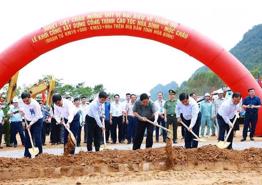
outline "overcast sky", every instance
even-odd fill
[[[106,87],[107,91],[122,94],[126,92],[136,93],[147,92],[154,86],[159,83],[166,84],[172,81],[176,81],[180,84],[189,78],[196,69],[203,65],[183,52],[154,41],[132,37],[99,37],[87,39],[71,43],[51,51],[41,56],[29,64],[20,71],[19,82],[19,86],[32,84],[44,75],[53,75],[57,78],[62,78],[64,83],[70,83],[85,82],[86,85],[92,86],[101,83]],[[9,46],[23,36],[43,26],[63,18],[85,13],[97,11],[128,11],[156,15],[172,20],[194,29],[215,41],[228,50],[237,44],[242,38],[244,33],[251,29],[254,25],[262,23],[262,15],[261,10],[262,4],[262,0],[198,0],[196,1],[190,0],[95,0],[9,0],[0,2],[0,52]]]

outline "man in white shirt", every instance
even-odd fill
[[[137,98],[135,94],[132,94],[131,97],[131,101],[127,104],[126,105],[126,112],[127,128],[128,133],[127,136],[128,144],[130,144],[134,141],[136,128],[137,124],[137,118],[134,116],[133,109],[135,103]]]
[[[93,101],[92,102],[89,107],[89,109],[87,115],[88,130],[87,141],[87,149],[88,151],[92,151],[92,143],[94,142],[96,152],[100,150],[101,135],[101,131],[105,129],[105,124],[104,126],[101,120],[103,115],[103,105],[105,102],[108,96],[107,93],[102,91],[102,92],[99,93],[98,98]]]
[[[85,120],[84,119],[83,113],[81,107],[80,108],[81,101],[80,103],[80,98],[76,97],[75,99],[74,97],[73,103],[76,108],[78,113],[80,117],[79,121],[78,125],[79,124],[77,135],[77,146],[80,147],[81,140],[81,136],[82,126],[85,124],[83,124]]]
[[[76,108],[71,101],[70,101],[66,99],[62,98],[60,94],[54,94],[52,98],[52,100],[54,104],[54,118],[56,119],[57,123],[65,123],[65,126],[69,128],[70,128],[76,139],[77,140],[78,139],[78,135],[79,125],[80,116],[77,109]],[[68,134],[69,134],[67,130],[65,130],[64,133],[64,145],[65,147],[68,140]],[[70,150],[70,154],[74,154],[75,153],[75,149],[74,148],[71,152]]]
[[[219,141],[224,141],[225,137],[225,132],[229,133],[228,132],[231,127],[232,128],[234,129],[233,121],[236,115],[240,110],[241,93],[233,93],[232,98],[224,101],[218,110],[217,119],[219,127]],[[231,132],[227,141],[231,143],[228,147],[228,149],[232,149],[233,136],[233,132]]]
[[[166,127],[165,116],[164,108],[165,102],[165,100],[163,98],[163,92],[158,92],[158,96],[156,101],[154,103],[157,109],[157,110],[159,116],[158,117],[158,124],[164,127]],[[160,131],[159,127],[155,127],[155,130],[156,142],[159,142],[159,129]],[[167,135],[166,131],[163,130],[163,135],[162,133],[163,139],[164,143],[166,140]]]
[[[198,137],[199,135],[199,130],[201,119],[199,108],[198,104],[197,103],[193,98],[189,97],[189,95],[185,93],[181,93],[179,96],[179,99],[181,101],[177,104],[176,109],[176,114],[178,122],[179,122],[183,121],[189,128],[189,130],[193,131]],[[185,148],[197,148],[198,144],[198,141],[193,140],[195,139],[191,132],[190,132],[186,129],[184,129],[184,131],[185,139],[184,137],[185,143]]]
[[[122,110],[123,114],[123,118],[122,131],[122,139],[123,141],[127,139],[128,141],[128,119],[126,119],[127,117],[126,106],[130,103],[131,99],[131,95],[130,93],[126,93],[126,100],[122,103],[123,111]]]
[[[83,113],[84,125],[84,143],[88,142],[87,141],[87,133],[88,129],[86,117],[89,107],[89,101],[87,104],[87,98],[84,96],[82,96],[81,99],[81,105],[80,105],[82,113]]]
[[[43,119],[43,115],[41,109],[41,107],[37,101],[31,98],[31,95],[27,92],[23,92],[21,95],[22,102],[21,107],[21,112],[28,124],[25,131],[25,149],[24,156],[27,157],[31,158],[31,154],[30,154],[28,149],[32,147],[30,141],[30,139],[28,133],[28,129],[30,130],[32,137],[32,138],[35,142],[36,147],[38,147],[40,155],[43,151],[42,146],[42,133]]]
[[[217,117],[218,111],[220,107],[224,101],[225,100],[223,94],[224,96],[224,93],[222,89],[221,89],[217,92],[218,94],[218,98],[214,100],[214,104],[213,115],[213,119],[215,122],[217,126],[219,132],[218,124],[217,119]],[[218,134],[219,136],[219,133]]]
[[[1,142],[2,144],[2,135],[3,131],[4,117],[4,113],[2,109],[2,104],[0,101],[0,149],[2,149]]]
[[[114,97],[114,102],[111,103],[110,112],[110,123],[112,127],[111,133],[112,139],[113,144],[115,144],[117,139],[117,134],[118,136],[118,141],[119,143],[123,143],[124,142],[123,133],[123,122],[124,118],[123,111],[123,106],[120,101],[120,96],[117,94],[115,94]],[[118,129],[118,134],[117,132]]]

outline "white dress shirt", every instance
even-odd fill
[[[30,104],[26,104],[22,102],[20,105],[21,105],[21,109],[24,113],[24,116],[26,120],[30,121],[31,126],[32,125],[40,119],[43,118],[43,114],[42,113],[40,104],[34,99],[32,97],[31,100]]]
[[[87,114],[89,116],[95,119],[98,126],[101,128],[103,127],[103,125],[100,118],[103,116],[103,106],[104,108],[103,104],[100,103],[98,99],[95,99],[89,106],[89,108]]]
[[[85,118],[88,112],[89,106],[89,104],[81,104],[80,107],[83,114],[84,119]]]
[[[2,124],[3,123],[4,113],[2,109],[0,109],[0,124]]]
[[[161,100],[160,102],[160,100],[156,100],[154,103],[155,107],[156,106],[158,114],[164,114],[164,108],[165,100]]]
[[[224,98],[219,99],[221,98],[219,98],[215,100],[214,103],[214,108],[215,106],[214,112],[215,117],[218,113],[218,111],[220,107],[225,100]]]
[[[68,100],[63,98],[62,100],[63,104],[61,107],[54,104],[54,117],[58,123],[61,123],[61,119],[64,118],[68,120],[68,123],[71,123],[72,122],[74,117],[78,112],[78,111],[72,102]]]
[[[218,110],[218,114],[222,117],[227,124],[231,123],[231,121],[230,120],[234,118],[235,114],[239,111],[240,111],[241,107],[240,109],[240,104],[234,105],[236,104],[233,104],[232,98],[230,99],[228,99],[223,102]]]
[[[124,111],[123,106],[121,102],[115,103],[117,102],[112,102],[110,108],[110,114],[112,114],[112,117],[118,117],[122,116]]]
[[[134,116],[133,111],[133,109],[135,102],[133,104],[130,100],[130,102],[126,104],[126,112],[128,116]]]
[[[176,107],[176,115],[178,119],[180,116],[180,114],[182,114],[185,120],[191,120],[190,126],[188,127],[193,128],[196,123],[199,112],[199,107],[197,103],[193,98],[189,97],[189,104],[187,105],[182,104],[179,100]]]

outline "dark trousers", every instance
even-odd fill
[[[123,140],[123,117],[121,116],[117,117],[112,117],[111,133],[112,137],[112,142],[115,143],[116,143],[117,137],[117,129],[118,131],[118,141],[120,144]]]
[[[85,119],[84,130],[84,143],[87,143],[87,139],[88,129],[88,119],[87,121],[88,116],[86,115]]]
[[[87,149],[88,151],[92,151],[92,144],[94,141],[95,150],[98,151],[100,150],[100,146],[101,136],[102,133],[100,132],[102,131],[100,127],[97,124],[96,120],[93,118],[89,116],[87,117],[88,121],[88,125],[87,142]]]
[[[162,127],[166,127],[166,123],[164,119],[165,118],[158,117],[158,121],[157,121],[159,125],[164,126]],[[160,128],[159,127],[155,127],[156,135],[156,141],[159,142],[159,132]],[[166,141],[167,133],[165,130],[162,130],[163,141],[165,142]]]
[[[78,138],[78,132],[80,124],[79,125],[80,119],[80,115],[77,113],[74,117],[71,123],[70,124],[70,129],[74,136],[77,141]],[[68,139],[68,134],[69,134],[67,130],[65,128],[64,133],[64,146],[67,143]],[[73,150],[69,153],[72,154],[76,153],[75,152],[75,150]],[[69,120],[65,119],[65,123],[69,122],[67,121]]]
[[[140,149],[141,145],[142,144],[145,132],[145,130],[147,130],[146,135],[146,148],[151,148],[153,144],[153,135],[154,125],[151,124],[147,122],[145,122],[138,120],[136,132],[136,135],[133,144],[133,150],[135,150]]]
[[[49,135],[51,132],[51,123],[47,121],[46,122],[46,135]]]
[[[61,125],[60,130],[60,140],[61,144],[64,144],[65,143],[64,138],[65,133],[65,129],[63,125]]]
[[[225,135],[229,132],[230,128],[228,124],[224,121],[223,117],[218,114],[217,115],[217,119],[219,127],[219,135],[218,140],[220,141],[224,141],[225,139]],[[233,135],[234,135],[233,132],[234,134],[233,130],[230,134],[228,140],[226,141],[231,143],[230,144],[228,147],[228,149],[232,149]],[[233,122],[234,118],[229,121]],[[234,128],[236,126],[235,124]]]
[[[18,121],[20,122],[11,122],[11,127],[10,125],[11,132],[10,143],[13,143],[16,147],[17,143],[16,136],[17,132],[19,133],[21,140],[21,141],[24,146],[25,136],[24,131],[22,125],[22,121]]]
[[[32,140],[35,142],[35,146],[39,149],[39,153],[40,155],[43,151],[42,146],[42,131],[43,119],[41,118],[31,126],[30,131],[32,136]],[[24,156],[27,157],[31,158],[31,154],[30,154],[28,149],[31,148],[32,148],[30,140],[28,133],[28,131],[26,128],[25,133],[25,147]],[[27,123],[30,124],[30,122]]]
[[[128,133],[127,136],[128,143],[130,143],[134,141],[136,131],[137,123],[137,118],[133,116],[128,116],[128,120],[127,129]]]
[[[53,118],[51,120],[51,132],[50,139],[52,144],[56,144],[61,143],[60,136],[60,132],[62,124],[61,126],[61,124],[57,124],[56,120]]]
[[[46,126],[47,122],[45,121],[43,121],[42,132],[42,144],[45,145],[46,137],[47,131],[46,128],[47,130]]]
[[[125,122],[122,122],[122,141],[123,141],[128,138],[128,125],[126,124],[126,120]]]
[[[2,136],[3,130],[3,126],[0,122],[0,147],[2,143]]]
[[[110,121],[109,120],[105,120],[105,132],[106,138],[106,142],[109,142],[110,133],[111,129]]]
[[[194,140],[196,138],[192,135],[191,131],[190,133],[187,129],[184,129],[184,134],[185,148],[197,148],[198,146],[198,141]],[[201,115],[199,112],[197,120],[193,128],[192,129],[193,132],[198,136],[199,136],[199,131],[201,120]],[[189,127],[190,123],[191,123],[191,120],[185,120],[182,114],[181,117],[181,118],[184,123]]]
[[[250,129],[250,138],[253,138],[255,133],[257,122],[258,116],[256,115],[247,115],[246,113],[244,120],[243,136],[244,139],[246,139],[248,130],[249,127]]]
[[[171,125],[172,123],[173,127],[173,141],[174,143],[177,139],[177,119],[175,114],[173,115],[167,115],[167,127],[168,129],[170,124]]]
[[[79,121],[79,126],[77,134],[77,146],[80,146],[81,140],[81,138],[82,126],[80,126],[80,122]]]
[[[185,130],[186,128],[185,127],[181,126],[181,133],[183,139],[184,137]]]
[[[2,131],[4,135],[4,138],[6,146],[10,146],[10,123],[8,121],[4,121],[3,127],[3,131]]]

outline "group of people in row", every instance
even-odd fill
[[[255,96],[255,90],[252,88],[248,90],[249,96],[242,100],[240,93],[233,93],[232,97],[225,99],[223,90],[218,92],[218,96],[215,100],[211,98],[211,95],[206,93],[204,100],[199,104],[194,93],[189,95],[185,93],[181,93],[177,100],[175,91],[171,89],[168,92],[168,100],[164,101],[163,92],[159,92],[156,102],[151,101],[150,96],[145,93],[141,94],[138,99],[135,94],[127,93],[125,101],[121,103],[119,94],[114,94],[114,100],[111,101],[106,92],[100,92],[97,98],[88,103],[86,97],[76,98],[72,101],[63,97],[59,94],[54,94],[52,98],[53,105],[49,108],[33,99],[28,92],[24,92],[20,95],[22,100],[19,104],[18,98],[14,98],[13,102],[9,109],[11,129],[11,143],[17,146],[16,135],[19,131],[22,143],[25,147],[24,157],[31,157],[28,150],[31,146],[28,134],[29,129],[32,134],[36,146],[41,154],[43,150],[42,146],[45,142],[47,125],[51,125],[50,129],[51,135],[50,140],[52,144],[67,143],[68,133],[64,127],[70,128],[77,141],[77,145],[80,146],[81,140],[81,131],[84,130],[84,140],[87,144],[87,150],[92,151],[94,143],[95,151],[99,151],[103,136],[102,132],[105,132],[106,142],[117,143],[124,143],[126,140],[128,144],[133,143],[133,150],[140,149],[144,137],[146,136],[146,148],[152,147],[153,143],[153,134],[155,130],[156,142],[160,141],[158,136],[162,134],[164,143],[170,137],[165,130],[160,129],[156,125],[160,125],[172,131],[172,138],[173,143],[177,143],[177,127],[182,121],[189,129],[181,128],[185,143],[185,148],[196,148],[198,144],[191,132],[193,131],[196,135],[205,136],[205,128],[207,125],[207,130],[206,135],[215,135],[217,128],[218,138],[219,141],[223,141],[228,130],[234,127],[233,120],[241,110],[245,112],[243,135],[242,141],[246,141],[248,129],[250,130],[250,140],[254,140],[254,136],[258,115],[258,110],[261,105],[259,97]],[[3,111],[0,110],[0,143],[1,145],[3,118]],[[233,132],[228,140],[232,144],[228,147],[232,149]],[[25,129],[23,129],[22,120],[25,122]]]

